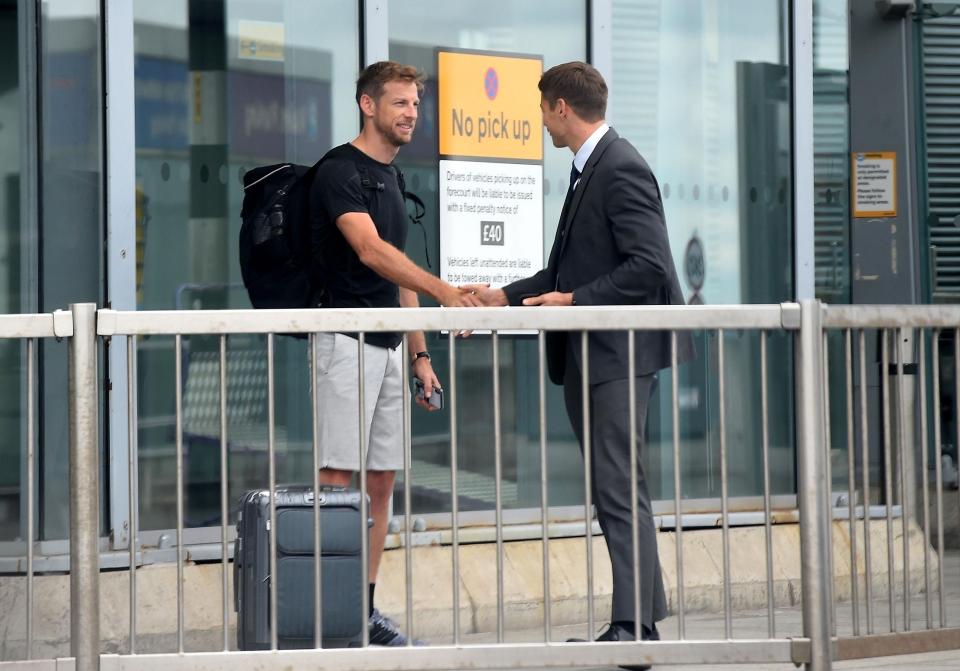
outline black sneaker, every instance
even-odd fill
[[[408,641],[406,636],[400,631],[396,624],[389,618],[380,613],[378,609],[374,608],[368,620],[369,632],[369,644],[375,646],[398,647],[406,646]],[[413,645],[418,646],[426,645],[426,642],[414,639]]]

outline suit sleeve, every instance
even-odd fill
[[[555,274],[549,265],[548,267],[527,278],[516,281],[503,287],[504,292],[510,305],[521,305],[523,299],[529,296],[542,294],[553,290],[555,283]]]
[[[605,305],[634,304],[658,292],[667,284],[672,263],[666,227],[663,218],[658,188],[650,171],[641,161],[626,161],[614,168],[612,177],[606,183],[605,194],[607,224],[620,257],[620,262],[610,272],[573,291],[577,305]]]

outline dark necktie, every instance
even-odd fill
[[[565,221],[566,223],[568,209],[571,203],[577,181],[581,174],[574,164],[571,167],[570,179],[568,188],[562,209],[557,231],[557,240],[561,241],[560,244],[561,250],[564,245],[562,241],[565,236],[566,230]],[[559,290],[560,282],[559,272],[555,279],[555,290]]]
[[[581,175],[581,171],[576,168],[575,164],[572,164],[571,168],[569,184],[562,209],[560,221],[560,227],[563,228],[563,224],[566,218],[567,211],[570,205],[577,181]]]

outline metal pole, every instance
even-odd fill
[[[829,343],[828,334],[825,329],[822,333],[822,345],[821,349],[822,363],[821,373],[822,377],[823,423],[823,437],[827,503],[828,519],[827,572],[832,586],[834,582],[834,558],[832,537],[833,533],[833,505],[832,498],[833,480],[831,456],[832,438],[830,416],[829,365]],[[831,598],[830,609],[830,628],[831,636],[837,636],[836,623],[837,619],[836,602]]]
[[[801,328],[797,338],[797,374],[796,379],[798,464],[799,468],[798,499],[800,516],[803,631],[805,637],[810,639],[811,651],[810,662],[805,666],[810,671],[825,671],[831,667],[830,604],[832,600],[830,578],[827,574],[828,512],[826,504],[826,490],[822,427],[821,346],[821,306],[817,301],[805,300],[801,302]]]
[[[412,537],[413,527],[411,486],[412,482],[412,426],[410,394],[408,393],[410,368],[406,365],[402,365],[402,376],[403,444],[404,508],[404,555],[405,577],[405,623],[407,634],[407,646],[413,646],[413,610],[414,606],[413,593],[413,574]],[[405,364],[409,361],[409,340],[408,333],[403,334],[401,349],[401,361]]]
[[[317,349],[318,333],[311,333],[310,337],[311,413],[313,472],[312,480],[313,484],[314,546],[314,644],[316,648],[323,648],[322,633],[323,629],[322,606],[322,545],[320,497],[320,450],[319,446],[320,438],[317,357]]]
[[[631,518],[632,564],[634,595],[634,619],[635,627],[639,628],[642,622],[640,581],[641,565],[639,543],[638,508],[637,498],[638,494],[637,471],[638,464],[637,445],[637,436],[635,356],[635,332],[631,329],[628,333],[628,369],[629,373],[628,394],[628,422],[630,434],[629,458],[630,470]]]
[[[870,532],[871,526],[870,504],[871,498],[869,444],[869,434],[866,373],[865,331],[861,329],[858,334],[861,436],[861,450],[863,493],[863,522],[864,544],[865,578],[865,602],[867,625],[867,634],[872,636],[874,629],[873,621],[872,562]]]
[[[927,629],[932,629],[933,621],[930,573],[930,550],[929,477],[927,465],[928,455],[928,436],[926,378],[926,342],[924,329],[919,330],[919,351],[918,362],[920,405],[920,438],[922,486],[922,515],[924,539],[924,588],[926,624]]]
[[[183,529],[184,505],[183,495],[184,481],[183,446],[183,388],[182,365],[183,361],[182,336],[178,333],[175,337],[175,450],[176,476],[176,533],[177,617],[177,632],[178,652],[182,654],[184,650],[184,582]]]
[[[549,504],[548,483],[549,477],[547,453],[546,390],[545,380],[546,370],[545,343],[545,332],[541,330],[538,334],[538,374],[539,408],[540,456],[541,468],[541,505],[542,527],[543,581],[544,607],[544,643],[549,643],[551,638],[550,570],[549,553]]]
[[[719,403],[719,435],[721,479],[721,510],[723,563],[724,629],[726,639],[732,639],[732,593],[731,586],[730,563],[729,508],[728,473],[725,424],[725,370],[724,329],[719,329],[717,333],[718,345],[718,381]]]
[[[359,332],[358,337],[358,405],[359,450],[359,462],[358,467],[361,496],[360,504],[361,518],[361,562],[362,584],[365,588],[361,590],[361,612],[362,622],[367,622],[370,610],[369,577],[369,530],[368,525],[369,513],[367,469],[367,440],[365,410],[366,391],[365,386],[365,332]],[[369,646],[369,627],[363,625],[361,635],[361,645],[365,648]]]
[[[944,546],[943,503],[942,446],[942,431],[940,414],[941,410],[940,393],[940,365],[939,342],[940,334],[939,330],[934,330],[932,338],[932,366],[933,386],[932,390],[933,408],[935,463],[935,490],[938,550],[940,557],[938,563],[938,586],[939,626],[943,629],[946,625],[946,616],[944,596],[944,583],[945,575],[941,550]]]
[[[269,499],[269,556],[270,578],[269,582],[270,650],[277,650],[279,646],[278,613],[278,592],[279,586],[277,564],[277,554],[276,453],[275,418],[275,335],[270,332],[267,336],[267,419],[268,477]]]
[[[588,637],[593,638],[595,629],[594,612],[592,506],[592,457],[591,453],[592,441],[590,411],[591,402],[589,378],[589,356],[588,331],[581,331],[582,378],[581,383],[583,435],[584,483],[584,510],[586,553],[587,585],[587,621]]]
[[[494,445],[495,511],[497,598],[497,642],[501,644],[504,640],[504,558],[502,506],[502,452],[500,397],[499,370],[499,336],[497,331],[493,331],[492,340],[493,396]]]
[[[70,526],[71,654],[75,657],[76,671],[99,671],[99,553],[98,549],[99,527],[98,402],[96,324],[96,305],[92,303],[70,304],[75,334],[68,340],[69,370],[68,390],[70,454],[69,458]]]
[[[679,392],[678,356],[677,351],[677,331],[671,331],[671,343],[672,417],[673,439],[674,493],[676,560],[678,635],[679,640],[685,639],[684,584],[682,532],[683,528],[681,512],[682,487],[682,478],[680,456]]]
[[[859,582],[856,559],[857,553],[856,528],[855,473],[854,409],[853,400],[853,375],[852,330],[848,328],[845,332],[845,362],[844,369],[845,373],[847,422],[846,429],[847,436],[848,500],[848,526],[850,538],[851,601],[853,632],[855,636],[860,636],[859,603]]]
[[[27,510],[26,548],[27,561],[26,646],[26,660],[32,660],[34,606],[33,602],[34,592],[34,573],[33,569],[34,553],[34,481],[35,459],[35,437],[34,433],[35,413],[34,359],[35,339],[28,339],[26,344],[27,370],[27,453],[26,484]]]
[[[137,408],[135,392],[137,379],[135,364],[135,357],[137,341],[135,336],[128,336],[127,349],[127,406],[128,436],[129,532],[129,654],[136,654],[136,627],[137,598],[136,551],[138,500],[137,428]]]
[[[904,329],[900,328],[895,331],[897,339],[896,351],[897,363],[897,415],[899,459],[899,493],[901,502],[902,547],[903,561],[903,597],[904,631],[911,631],[910,594],[910,563],[909,540],[909,522],[913,499],[909,494],[915,490],[912,485],[913,471],[912,445],[908,448],[906,402],[906,387],[904,377]]]
[[[769,333],[763,330],[760,334],[761,352],[761,384],[763,479],[764,505],[765,549],[767,588],[768,626],[768,638],[775,638],[775,602],[773,568],[772,537],[772,521],[769,450],[769,404],[768,381],[768,360],[767,347]]]
[[[448,333],[449,379],[450,444],[451,494],[451,533],[452,579],[453,633],[453,645],[460,645],[460,602],[459,545],[458,457],[457,391],[456,378],[456,334],[451,329]]]
[[[229,518],[228,501],[229,479],[227,438],[228,434],[227,395],[227,335],[221,335],[219,345],[219,403],[220,425],[220,473],[221,485],[220,489],[221,501],[221,549],[222,635],[223,651],[229,650],[229,583],[228,530]]]
[[[954,371],[960,371],[960,327],[954,330]],[[954,402],[954,418],[960,418],[960,374],[955,373],[954,378],[955,383]],[[958,461],[957,465],[960,469],[960,421],[955,421],[956,439]],[[960,494],[960,488],[958,488],[958,494]],[[960,504],[960,499],[957,503]]]
[[[889,631],[892,633],[896,631],[895,597],[895,574],[894,565],[892,473],[891,442],[890,394],[889,383],[889,351],[888,332],[884,328],[881,332],[882,341],[881,346],[881,373],[883,426],[884,492],[886,511],[887,571],[888,607]]]

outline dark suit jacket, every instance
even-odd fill
[[[669,245],[659,187],[648,165],[634,147],[611,128],[602,138],[588,159],[568,208],[562,213],[547,267],[531,277],[511,283],[503,288],[511,305],[519,305],[524,297],[554,291],[573,292],[576,305],[667,305],[684,303]],[[589,375],[592,384],[628,377],[627,356],[627,334],[623,332],[592,332],[589,341],[590,360]],[[670,334],[663,331],[637,331],[635,337],[636,375],[651,374],[670,365]],[[568,347],[572,348],[573,359],[582,371],[580,338],[564,332],[548,332],[547,337],[547,356],[550,379],[562,385]],[[683,362],[693,356],[692,341],[688,333],[678,333],[678,359]]]

